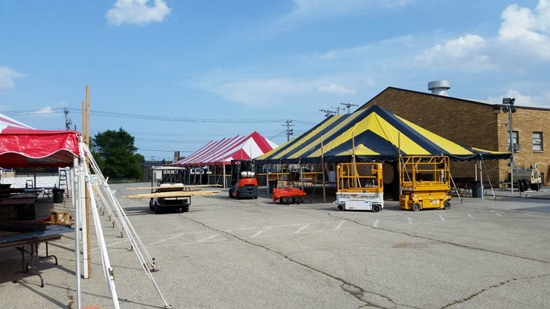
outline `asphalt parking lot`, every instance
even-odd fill
[[[126,189],[133,185],[111,185],[133,226],[161,270],[152,274],[165,299],[174,308],[550,308],[550,203],[550,191],[528,192],[512,197],[506,192],[498,192],[496,197],[454,199],[450,210],[401,211],[395,201],[387,201],[382,212],[337,211],[330,196],[324,204],[318,191],[313,199],[301,204],[284,205],[272,202],[264,187],[259,199],[245,200],[228,199],[226,189],[216,195],[194,197],[189,212],[154,215],[149,209],[147,200],[129,200],[120,196],[136,193]],[[74,235],[67,235],[50,245],[50,252],[59,256],[59,266],[45,261],[36,268],[44,277],[47,286],[40,288],[38,277],[25,277],[16,284],[11,282],[13,272],[21,267],[20,253],[8,247],[0,251],[2,270],[0,277],[0,308],[66,308],[75,294]],[[101,218],[111,264],[115,271],[116,288],[122,308],[162,308],[163,302],[141,267],[134,251],[129,250],[129,239],[121,237],[106,215]],[[87,306],[113,307],[101,264],[96,236],[92,240],[93,278],[82,280],[82,302]]]

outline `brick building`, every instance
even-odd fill
[[[503,104],[490,104],[450,97],[445,92],[437,94],[420,92],[389,87],[359,108],[364,109],[373,105],[377,105],[397,115],[439,135],[459,144],[496,151],[509,152],[509,114],[502,111]],[[532,164],[537,164],[545,186],[550,180],[550,158],[547,154],[549,150],[544,142],[544,136],[550,136],[550,109],[521,106],[521,102],[517,102],[516,112],[512,114],[512,129],[513,143],[519,145],[514,154],[516,168],[530,168]],[[482,164],[484,183],[489,179],[495,187],[508,179],[510,171],[509,160],[485,161]],[[454,178],[474,178],[476,171],[476,162],[458,162],[452,164],[452,173]]]

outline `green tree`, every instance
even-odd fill
[[[141,179],[141,171],[140,166],[145,160],[141,154],[136,153],[137,149],[134,145],[134,137],[121,128],[117,131],[109,130],[95,135],[91,140],[91,151],[96,161],[104,176],[113,179]]]

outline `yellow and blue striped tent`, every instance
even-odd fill
[[[367,109],[344,115],[336,115],[329,117],[305,133],[261,156],[255,159],[257,164],[267,164],[282,163],[291,164],[320,162],[322,157],[325,162],[351,162],[354,155],[356,161],[397,161],[399,150],[402,155],[447,155],[453,161],[506,159],[510,157],[509,153],[492,151],[459,145],[389,112],[376,105]]]

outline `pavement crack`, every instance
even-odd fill
[[[389,229],[378,227],[380,226],[375,227],[347,218],[345,220],[352,222],[358,225],[382,231],[404,235],[415,238],[432,241],[440,243],[468,249],[473,250],[492,253],[509,257],[519,258],[520,259],[543,263],[544,264],[550,264],[550,261],[541,260],[524,256],[506,253],[494,250],[483,248],[475,247],[434,238],[423,236],[401,231],[397,231]],[[337,216],[335,216],[331,213],[326,213],[332,218],[339,219],[345,219]]]
[[[543,275],[526,277],[514,278],[509,279],[489,286],[482,289],[463,298],[458,300],[454,300],[454,301],[440,308],[443,309],[448,308],[454,305],[463,303],[470,300],[479,295],[492,289],[500,287],[508,283],[516,281],[525,280],[529,280],[542,278],[550,276],[550,274],[545,274]]]
[[[302,262],[296,260],[280,252],[263,245],[255,243],[243,238],[237,236],[226,231],[221,230],[208,226],[202,222],[187,217],[185,218],[213,231],[225,234],[238,240],[253,246],[258,247],[278,255],[282,257],[286,260],[317,273],[321,274],[340,283],[340,288],[345,292],[362,302],[368,307],[385,309],[396,308],[396,304],[393,300],[386,296],[378,293],[366,291],[366,290],[359,286],[349,282],[344,279],[315,268]]]

